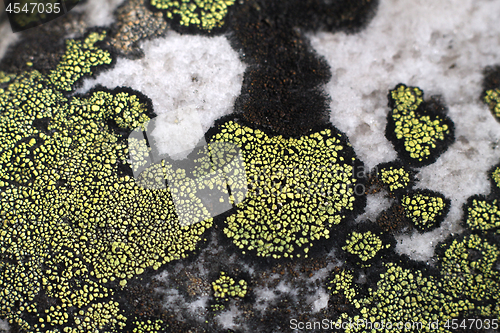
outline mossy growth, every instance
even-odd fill
[[[243,254],[250,252],[260,257],[281,258],[307,257],[315,241],[329,239],[331,230],[359,209],[360,205],[364,204],[364,197],[355,195],[355,187],[358,182],[353,171],[357,162],[352,148],[343,135],[333,128],[327,128],[312,132],[299,138],[285,138],[280,135],[270,135],[260,130],[241,124],[235,119],[229,119],[217,124],[207,140],[210,145],[216,143],[227,143],[237,145],[241,150],[247,182],[247,191],[245,199],[235,205],[235,210],[225,218],[223,232]]]
[[[218,302],[227,301],[231,298],[237,297],[242,298],[246,296],[248,291],[248,283],[243,279],[239,279],[239,281],[236,281],[231,277],[225,273],[226,272],[221,271],[218,279],[212,282],[212,287],[214,292],[214,296]]]
[[[465,226],[474,231],[480,231],[484,232],[491,231],[500,234],[500,206],[497,199],[489,200],[481,196],[474,196],[469,199],[464,207],[465,215]]]
[[[443,292],[440,281],[423,270],[404,267],[396,263],[384,263],[384,271],[379,275],[380,279],[377,283],[375,288],[368,288],[368,295],[354,300],[356,310],[355,314],[342,313],[338,320],[339,323],[351,321],[359,325],[347,325],[344,332],[362,332],[379,330],[386,332],[401,331],[422,332],[433,331],[428,324],[437,320],[440,322],[459,317],[475,308],[475,304],[467,300],[456,300],[451,296]],[[436,331],[441,332],[449,332],[441,324]],[[382,322],[386,325],[381,329]],[[377,322],[379,327],[373,327]]]
[[[389,102],[389,106],[392,110],[388,113],[388,123],[386,129],[386,136],[393,144],[400,157],[410,165],[419,167],[433,163],[446,150],[450,144],[454,142],[454,126],[452,121],[444,114],[445,108],[440,101],[434,99],[433,103],[424,102],[422,90],[416,87],[408,87],[403,84],[399,84],[388,94]]]
[[[183,176],[171,175],[171,167],[163,163],[149,169],[160,172],[164,186],[156,189],[156,178],[143,177],[136,181],[127,173],[129,153],[125,136],[134,129],[143,127],[153,114],[150,101],[139,93],[124,89],[110,91],[99,87],[84,96],[66,97],[61,90],[72,89],[79,75],[71,73],[63,85],[53,74],[60,70],[63,74],[74,54],[86,54],[75,67],[90,68],[100,63],[93,60],[106,52],[92,47],[95,35],[91,33],[83,42],[71,41],[59,69],[46,76],[35,70],[15,75],[2,75],[9,78],[0,92],[0,263],[0,315],[24,331],[92,332],[97,331],[121,332],[126,324],[124,313],[114,298],[115,290],[124,288],[130,279],[171,261],[188,256],[203,239],[203,232],[212,225],[211,216],[199,200],[182,191]],[[166,175],[180,183],[176,197],[190,197],[190,201],[174,202],[172,193],[165,185]],[[187,212],[181,224],[178,212]]]
[[[425,190],[416,190],[402,196],[401,204],[404,209],[406,217],[411,220],[416,228],[421,231],[429,231],[439,227],[441,223],[448,213],[450,206],[450,200],[446,198],[441,194],[433,191]]]
[[[500,297],[500,274],[496,268],[497,261],[500,253],[498,246],[495,241],[483,236],[472,234],[466,234],[457,239],[453,239],[438,246],[438,255],[443,282],[444,290],[454,296],[460,299],[469,299],[494,304],[498,304]]]
[[[194,27],[209,32],[215,28],[219,28],[223,26],[228,12],[228,8],[235,4],[235,0],[184,0],[180,1],[164,0],[149,0],[150,5],[154,9],[163,11],[166,18],[173,21],[181,27]]]
[[[394,193],[400,193],[405,190],[411,188],[414,182],[414,176],[415,172],[409,168],[399,163],[395,162],[391,162],[378,165],[376,169],[378,173],[378,178],[387,188],[389,192]]]

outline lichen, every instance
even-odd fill
[[[500,209],[498,203],[498,199],[490,200],[492,201],[479,197],[473,197],[469,199],[465,209],[466,219],[465,219],[467,227],[475,231],[496,231],[498,235],[500,232]]]
[[[354,302],[356,297],[359,293],[358,289],[354,281],[353,272],[347,269],[343,269],[333,273],[333,277],[327,282],[327,288],[330,292],[331,295],[341,295],[350,302]],[[357,303],[359,307],[359,303]]]
[[[345,242],[347,244],[341,248],[349,253],[358,257],[361,262],[366,262],[372,259],[377,255],[379,251],[385,248],[389,248],[391,244],[384,244],[380,238],[375,234],[370,231],[363,232],[365,233],[353,232],[349,233],[347,238]]]
[[[390,192],[394,192],[406,189],[410,186],[413,180],[413,173],[405,167],[401,165],[389,164],[385,164],[377,167],[378,171],[379,178],[388,188]]]
[[[112,64],[112,58],[109,52],[98,47],[96,43],[105,39],[107,32],[92,32],[83,40],[70,39],[66,41],[66,51],[56,69],[55,69],[47,76],[56,89],[64,91],[72,91],[74,83],[83,76],[92,74],[92,67]]]
[[[495,268],[496,262],[500,253],[497,245],[485,238],[475,234],[469,234],[441,245],[440,264],[440,269],[443,276],[443,285],[445,290],[457,298],[491,302],[498,305],[498,300],[500,296],[500,275]]]
[[[500,118],[500,88],[496,88],[496,89],[487,90],[484,97],[484,101],[489,107],[492,113],[497,119]]]
[[[228,7],[233,6],[235,2],[234,0],[184,0],[180,1],[164,0],[149,0],[152,7],[158,10],[163,10],[167,19],[178,19],[180,26],[186,26],[184,27],[194,26],[200,29],[209,31],[215,28],[218,28],[224,25],[224,20],[228,12]]]
[[[231,277],[225,274],[225,272],[221,271],[219,277],[212,283],[212,287],[214,292],[214,297],[220,301],[229,301],[229,298],[239,297],[242,298],[246,296],[248,289],[248,283],[243,279],[241,279],[237,282]]]
[[[235,206],[236,211],[227,217],[224,224],[224,233],[243,253],[252,252],[261,257],[282,258],[306,256],[316,240],[330,238],[331,228],[345,220],[347,215],[355,210],[356,195],[354,189],[358,181],[353,174],[354,165],[357,163],[351,148],[342,135],[330,127],[296,139],[292,138],[286,139],[281,136],[271,136],[260,130],[251,128],[230,120],[220,125],[209,141],[235,144],[241,149],[248,185],[248,191],[244,200]]]
[[[437,192],[416,190],[403,196],[401,203],[404,209],[406,217],[412,221],[416,228],[422,231],[428,231],[437,228],[447,214],[449,210],[450,201]]]
[[[405,330],[415,332],[435,331],[430,327],[430,323],[437,320],[442,323],[449,319],[458,317],[462,314],[474,309],[474,304],[467,300],[456,301],[449,295],[442,292],[440,281],[432,276],[427,276],[422,270],[405,268],[395,263],[390,262],[384,264],[385,271],[380,274],[380,278],[375,288],[368,288],[368,296],[356,299],[354,303],[357,310],[355,316],[344,313],[338,318],[338,323],[354,323],[354,325],[345,325],[345,332],[352,332],[381,331],[388,332]],[[435,329],[439,332],[449,332],[442,324]],[[385,327],[381,327],[383,321]]]
[[[26,331],[37,332],[58,328],[65,332],[121,331],[126,320],[117,302],[113,300],[115,291],[124,288],[129,280],[144,273],[147,269],[157,269],[165,263],[185,257],[195,249],[205,230],[211,226],[211,216],[198,199],[174,203],[174,197],[190,196],[189,187],[182,193],[171,193],[165,184],[167,177],[181,186],[190,181],[180,173],[174,174],[171,166],[164,163],[150,167],[142,178],[135,180],[127,174],[129,153],[125,136],[134,129],[143,127],[152,115],[150,101],[139,93],[124,89],[110,91],[98,88],[84,96],[66,97],[59,89],[70,90],[81,75],[71,71],[62,85],[53,74],[68,70],[69,60],[77,54],[85,54],[79,61],[87,69],[99,63],[93,59],[106,57],[104,51],[91,46],[100,35],[91,34],[83,42],[69,41],[66,55],[57,70],[46,76],[35,70],[12,76],[0,95],[0,135],[2,139],[0,149],[0,245],[1,296],[0,301],[0,315]],[[154,188],[157,178],[150,179],[146,175],[156,170],[165,185],[161,188]],[[194,223],[180,222],[181,216]]]
[[[454,140],[454,128],[453,124],[449,118],[441,114],[432,111],[427,107],[427,103],[423,99],[423,91],[416,87],[408,87],[403,84],[399,84],[395,89],[390,91],[389,96],[389,104],[392,110],[389,112],[386,130],[386,136],[394,145],[401,158],[411,165],[418,166],[427,165],[434,162],[441,153],[443,153]]]

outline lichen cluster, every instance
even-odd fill
[[[500,254],[498,246],[485,238],[475,234],[471,234],[453,240],[448,244],[440,245],[444,250],[440,261],[441,267],[441,273],[444,277],[443,281],[444,289],[455,297],[462,299],[470,299],[478,301],[487,301],[497,304],[500,297],[500,274],[495,268],[498,257]]]
[[[227,301],[231,298],[238,297],[242,298],[246,296],[248,289],[248,283],[243,279],[241,279],[237,282],[231,277],[225,274],[225,272],[221,271],[218,279],[212,282],[212,286],[214,293],[215,298],[221,301]]]
[[[70,39],[66,40],[66,51],[56,69],[51,72],[48,76],[52,83],[56,89],[69,92],[74,89],[73,85],[77,80],[86,75],[92,74],[91,68],[104,65],[111,65],[112,59],[110,53],[96,46],[96,43],[103,40],[106,36],[106,32],[100,33],[94,32],[89,34],[85,39],[81,40]]]
[[[153,8],[164,11],[166,18],[171,19],[178,19],[180,26],[188,27],[192,26],[209,31],[224,25],[224,20],[228,12],[228,7],[234,5],[235,1],[233,0],[183,0],[179,1],[165,0],[150,0],[150,3]]]
[[[428,231],[437,228],[448,212],[450,203],[444,196],[438,193],[430,191],[414,191],[403,196],[401,203],[404,208],[406,216],[412,221],[416,228],[422,231]]]
[[[389,104],[392,109],[388,117],[388,122],[386,130],[386,137],[393,143],[401,158],[411,165],[420,166],[426,165],[434,162],[437,158],[454,140],[454,129],[453,124],[449,118],[437,112],[433,112],[429,109],[423,99],[423,91],[416,87],[408,87],[403,84],[399,84],[395,89],[390,91],[389,98]]]
[[[500,209],[498,203],[498,198],[490,201],[485,198],[477,197],[472,197],[466,206],[466,223],[467,227],[474,231],[496,231],[497,234],[500,234]]]
[[[356,197],[353,189],[357,182],[353,173],[353,167],[356,161],[352,149],[341,134],[330,128],[324,129],[296,139],[292,138],[286,139],[281,136],[271,136],[260,130],[252,129],[231,120],[220,125],[209,141],[232,143],[239,147],[244,158],[248,192],[244,201],[235,205],[236,211],[225,219],[224,234],[244,253],[253,252],[262,257],[282,258],[306,256],[315,241],[330,238],[330,229],[342,222],[348,213],[354,210]]]
[[[162,320],[161,319],[151,320],[147,319],[149,320],[143,321],[135,321],[134,323],[135,327],[132,331],[132,333],[160,333],[164,332],[164,324]]]
[[[370,231],[363,232],[365,233],[353,232],[349,233],[346,240],[346,245],[341,248],[349,253],[358,257],[361,262],[366,262],[372,259],[377,255],[379,251],[385,248],[389,248],[391,244],[384,244],[380,238],[374,233]]]
[[[165,163],[150,168],[141,179],[135,180],[121,170],[127,170],[129,153],[124,135],[148,121],[152,115],[149,101],[140,94],[125,90],[95,90],[84,96],[66,97],[60,89],[67,90],[79,77],[83,67],[88,74],[93,66],[101,64],[97,59],[109,59],[110,55],[102,49],[94,49],[94,43],[105,35],[91,33],[83,39],[68,42],[66,54],[58,68],[46,76],[35,70],[15,75],[2,75],[6,85],[0,91],[0,135],[2,139],[0,150],[0,203],[1,285],[0,315],[26,331],[37,332],[58,328],[65,332],[121,331],[127,321],[114,297],[115,290],[125,287],[128,281],[150,269],[157,269],[167,262],[185,257],[195,249],[205,230],[211,226],[211,217],[198,199],[175,203],[169,188],[154,188],[158,178],[149,179],[147,174],[159,169],[164,185],[167,178],[182,186],[185,178]],[[191,195],[186,191],[174,194],[176,198]],[[180,211],[184,219],[200,223],[180,223]]]
[[[496,88],[496,89],[487,90],[484,97],[484,101],[489,107],[492,113],[496,118],[500,118],[500,88]]]
[[[379,325],[384,321],[386,326],[391,322],[391,328],[379,326],[377,331],[387,332],[400,331],[424,332],[431,331],[429,323],[438,320],[443,323],[448,319],[455,318],[474,308],[474,304],[467,300],[454,300],[453,297],[442,292],[441,282],[432,276],[427,276],[422,270],[406,268],[396,263],[389,262],[384,265],[385,271],[381,275],[375,289],[369,288],[367,297],[363,297],[356,300],[357,314],[353,316],[343,313],[338,320],[348,322],[360,323],[359,327],[355,325],[346,328],[345,332],[361,332],[372,331],[375,323]],[[437,332],[449,332],[441,324]],[[404,326],[407,322],[409,326]]]
[[[412,172],[407,168],[403,166],[399,166],[391,164],[387,164],[389,165],[380,166],[378,171],[379,175],[379,179],[387,186],[390,192],[395,192],[399,190],[403,190],[409,187],[413,179]]]
[[[330,292],[331,295],[341,295],[350,302],[356,302],[355,297],[359,294],[354,280],[353,272],[347,269],[343,269],[333,273],[333,277],[327,282],[327,288]],[[355,306],[359,307],[359,303],[355,303]]]

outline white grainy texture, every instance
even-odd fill
[[[173,112],[163,113],[151,120],[148,130],[151,128],[151,132],[147,136],[151,137],[158,148],[159,154],[167,154],[174,159],[185,159],[195,146],[205,144],[203,137],[205,132],[201,124],[201,118],[196,108],[196,105],[187,105],[173,110]]]
[[[431,233],[419,234],[402,238],[397,250],[416,259],[426,260],[433,254],[433,246],[451,232],[459,230],[457,224],[462,215],[462,207],[468,197],[474,194],[489,193],[486,171],[500,159],[500,149],[496,146],[500,139],[500,128],[485,105],[480,100],[484,67],[500,63],[500,27],[498,23],[499,1],[450,0],[444,1],[421,0],[409,2],[398,0],[382,0],[377,14],[366,30],[354,35],[323,33],[310,36],[314,48],[327,59],[332,68],[333,78],[326,88],[332,99],[331,122],[346,133],[362,161],[370,168],[379,163],[392,160],[397,156],[391,144],[384,136],[387,112],[387,92],[399,83],[421,87],[427,98],[433,95],[442,95],[449,110],[449,115],[455,124],[457,141],[434,164],[420,169],[418,187],[439,191],[451,199],[451,210],[441,228]],[[384,209],[377,200],[369,200],[367,210],[371,217]]]
[[[75,7],[75,10],[81,10],[85,11],[85,19],[86,23],[90,26],[108,26],[112,24],[115,20],[113,16],[114,10],[125,0],[88,0],[87,2],[82,4]]]
[[[231,329],[240,328],[240,325],[235,324],[235,319],[241,316],[242,312],[234,305],[229,305],[227,310],[227,308],[216,317],[216,319],[224,329]]]
[[[151,98],[155,112],[159,117],[157,124],[164,123],[164,127],[158,126],[152,133],[158,148],[162,152],[174,154],[194,148],[204,134],[213,124],[214,120],[232,112],[234,100],[240,93],[243,74],[245,67],[239,59],[237,54],[230,46],[226,38],[222,36],[214,37],[188,36],[170,32],[166,37],[143,43],[142,48],[146,56],[139,60],[130,60],[119,58],[114,69],[99,75],[96,79],[86,80],[79,92],[84,92],[99,84],[109,88],[126,86],[141,92]],[[189,116],[181,115],[183,110],[190,109]]]

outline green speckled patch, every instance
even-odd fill
[[[398,167],[392,165],[384,167],[379,170],[379,177],[382,182],[388,186],[389,191],[393,192],[407,188],[410,184],[412,180],[412,176],[410,172],[406,168],[402,166]]]
[[[228,276],[225,272],[221,271],[219,277],[219,278],[212,283],[212,287],[214,292],[214,296],[216,299],[228,301],[230,297],[238,297],[242,298],[246,296],[248,288],[248,284],[245,280],[241,279],[239,281],[235,281],[232,277]]]
[[[469,229],[476,231],[496,231],[498,235],[500,232],[500,209],[498,203],[498,199],[490,201],[483,198],[473,197],[468,202],[465,209],[466,219],[466,224]]]
[[[353,211],[356,198],[354,190],[357,181],[354,177],[353,168],[355,160],[352,150],[341,135],[328,128],[297,139],[286,139],[281,136],[270,136],[260,130],[254,130],[230,120],[218,127],[210,142],[226,142],[235,144],[241,148],[245,165],[246,177],[248,181],[248,192],[244,201],[236,205],[236,212],[226,218],[224,232],[242,252],[253,251],[259,256],[278,259],[283,257],[306,256],[315,241],[330,238],[330,231],[333,226],[342,222],[349,211]]]
[[[181,26],[189,27],[193,26],[208,31],[220,27],[224,25],[224,20],[228,11],[228,7],[234,5],[235,1],[233,0],[181,0],[177,1],[167,0],[149,0],[151,5],[156,9],[164,11],[167,19],[178,19]]]
[[[197,199],[175,205],[168,189],[155,189],[146,176],[137,180],[119,173],[119,168],[126,168],[129,155],[127,143],[119,132],[129,132],[147,122],[151,113],[150,102],[138,93],[122,90],[96,90],[83,97],[65,97],[59,89],[69,90],[80,75],[70,71],[65,85],[52,74],[47,77],[35,70],[12,76],[0,95],[0,189],[0,211],[1,277],[0,316],[8,319],[24,330],[32,332],[47,331],[56,326],[67,332],[86,332],[97,331],[105,327],[109,331],[121,332],[126,322],[118,303],[113,300],[114,291],[127,286],[127,281],[149,269],[157,269],[167,262],[185,257],[195,249],[204,232],[213,223],[209,213]],[[84,42],[71,41],[60,66],[61,74],[69,70],[66,65],[74,54],[86,54],[79,60],[85,69],[100,63],[95,61],[104,51],[91,47],[98,35],[91,34]],[[171,167],[163,163],[149,169],[159,169],[162,179],[175,179],[180,188],[187,179],[181,175],[172,175]],[[56,302],[42,313],[37,310],[46,304],[36,303],[41,294]],[[181,224],[176,212],[189,212],[183,216],[200,223]],[[190,193],[177,193],[177,198]]]
[[[396,149],[402,158],[407,161],[410,165],[421,166],[433,163],[437,158],[454,140],[454,131],[453,123],[445,116],[428,110],[426,104],[423,99],[423,91],[416,87],[408,87],[403,84],[399,84],[395,89],[390,91],[389,96],[390,105],[392,109],[389,114],[388,119],[388,124],[386,130],[386,137],[393,142]]]
[[[500,88],[496,88],[496,89],[487,90],[484,97],[484,102],[487,103],[492,113],[497,119],[500,118]]]
[[[391,247],[390,244],[383,244],[382,240],[375,234],[369,231],[363,233],[353,232],[349,234],[346,241],[346,245],[342,247],[343,250],[358,257],[361,262],[365,262],[370,260],[374,258],[378,253],[382,249]]]
[[[493,301],[498,302],[500,295],[500,275],[498,271],[495,267],[500,252],[498,246],[487,239],[478,235],[472,234],[453,240],[448,244],[441,245],[442,253],[440,256],[441,274],[443,275],[443,285],[446,291],[452,294],[454,297],[470,299],[478,301]]]
[[[416,228],[422,231],[428,231],[437,228],[448,212],[450,203],[444,196],[438,193],[429,191],[416,191],[414,192],[403,196],[401,203],[404,209],[406,217],[412,221]]]
[[[345,332],[367,332],[365,324],[386,322],[392,325],[401,325],[385,331],[400,331],[423,332],[433,331],[429,327],[430,322],[438,320],[442,322],[455,317],[466,311],[474,309],[474,304],[467,300],[455,301],[451,296],[441,292],[441,283],[436,278],[429,276],[417,269],[411,269],[405,268],[395,263],[384,263],[385,270],[381,275],[375,289],[369,288],[369,296],[357,299],[353,302],[357,308],[356,315],[351,316],[344,312],[340,317],[339,322],[359,322],[360,325],[347,326]],[[441,325],[436,331],[441,332],[450,332]],[[409,326],[405,327],[406,322]]]

